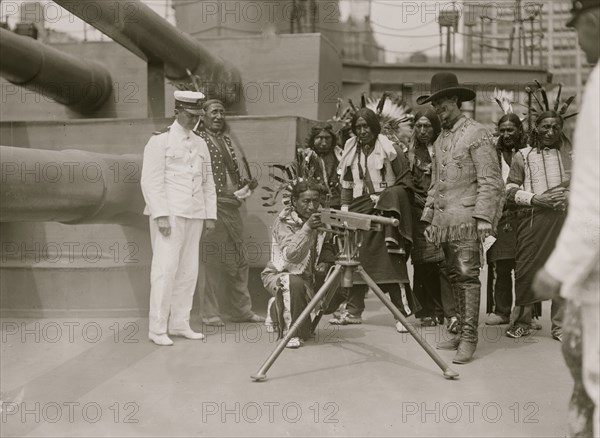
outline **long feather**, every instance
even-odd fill
[[[549,102],[547,94],[545,89],[536,78],[534,81],[538,87],[542,95],[543,100],[544,104],[544,110],[546,111],[550,110]]]
[[[546,111],[545,107],[538,97],[536,92],[534,91],[533,90],[532,95],[538,105],[540,113]]]
[[[381,97],[379,101],[376,110],[377,108],[377,114],[380,115],[381,115],[382,112],[384,107],[387,96],[387,94],[388,93],[384,92]]]
[[[201,92],[201,87],[199,81],[199,77],[191,72],[191,70],[187,69],[186,68],[186,72],[188,76],[191,80],[196,92]]]
[[[525,90],[529,93],[531,94],[538,104],[539,106],[540,111],[543,112],[544,110],[544,108],[541,102],[535,93],[530,87],[526,87]]]
[[[366,108],[366,98],[365,93],[362,93],[361,96],[361,108]]]
[[[349,104],[353,111],[356,112],[357,110],[357,109],[352,100],[353,99],[348,99]]]
[[[557,84],[559,85],[558,89],[557,94],[554,105],[554,111],[558,111],[562,89],[562,83]]]
[[[292,179],[293,177],[292,172],[289,167],[289,165],[285,166],[284,165],[274,164],[272,167],[280,170],[285,173],[288,179]]]
[[[504,109],[502,105],[502,103],[498,98],[494,98],[494,99],[500,108],[500,109],[504,111]]]
[[[351,108],[349,107],[347,107],[342,114],[340,118],[340,120],[344,120],[351,110]]]
[[[500,107],[504,114],[513,113],[512,102],[514,98],[514,93],[501,89],[495,88],[493,96],[496,102]]]
[[[573,113],[564,117],[563,119],[566,120],[573,117],[577,116],[580,113],[576,112],[574,113]]]
[[[569,97],[562,106],[559,112],[560,116],[561,115],[565,114],[568,108],[573,101],[575,99],[576,95],[572,95],[574,96]]]

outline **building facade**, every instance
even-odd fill
[[[463,18],[462,22],[464,39],[463,56],[466,62],[492,64],[534,65],[547,68],[551,76],[548,81],[552,83],[548,88],[553,91],[559,83],[563,84],[562,99],[574,94],[578,94],[574,106],[578,103],[591,67],[586,64],[585,57],[578,45],[576,33],[565,25],[569,18],[572,2],[568,0],[544,0],[528,1],[498,0],[492,3],[479,1],[463,0],[462,5]],[[491,99],[493,87],[484,85],[487,89],[485,93],[478,93],[477,113],[482,122],[491,123],[501,116],[500,110]],[[515,86],[515,101],[526,104],[526,94],[523,86]],[[554,98],[555,91],[549,93]],[[519,115],[525,110],[522,106]]]

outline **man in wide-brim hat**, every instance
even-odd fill
[[[458,350],[453,362],[461,364],[471,362],[478,340],[477,328],[478,324],[481,286],[479,276],[481,263],[480,256],[480,245],[489,236],[493,234],[501,215],[504,199],[504,185],[492,137],[483,125],[464,115],[460,109],[462,102],[475,99],[475,92],[470,88],[460,85],[457,76],[449,72],[439,72],[431,78],[431,94],[419,97],[416,103],[421,104],[431,103],[439,116],[443,130],[434,143],[434,155],[432,170],[432,182],[421,220],[429,224],[425,231],[427,239],[434,244],[442,246],[455,299],[459,328],[459,335],[437,345],[439,349]]]
[[[417,103],[420,105],[431,103],[435,100],[445,96],[456,95],[461,102],[474,100],[477,94],[470,88],[459,85],[457,76],[455,74],[448,72],[441,72],[434,75],[431,80],[431,85],[430,89],[431,95],[425,95],[421,96],[417,99]]]

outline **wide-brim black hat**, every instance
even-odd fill
[[[456,95],[461,102],[468,101],[475,99],[476,93],[472,89],[459,85],[457,77],[455,74],[448,72],[438,72],[431,79],[431,85],[430,90],[432,94],[419,96],[416,101],[418,105],[421,105],[432,102],[432,101],[448,95]]]

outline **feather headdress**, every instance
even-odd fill
[[[412,109],[399,99],[394,98],[385,91],[380,98],[368,97],[363,93],[361,96],[361,107],[370,109],[376,113],[379,117],[380,122],[383,134],[393,142],[405,149],[410,139],[411,133],[411,123],[414,117],[410,113]],[[329,121],[341,125],[339,132],[349,130],[351,119],[358,110],[354,103],[351,99],[348,100],[349,106],[340,114],[342,100],[338,99],[336,115]]]
[[[264,201],[263,207],[271,208],[276,205],[281,195],[283,206],[291,206],[291,194],[294,186],[299,183],[305,181],[320,184],[318,178],[322,163],[315,151],[308,148],[298,148],[296,152],[294,161],[285,165],[279,164],[272,165],[269,174],[270,181],[274,183],[273,186],[263,186],[263,190],[267,193],[260,198]],[[277,214],[278,210],[269,210],[268,213]]]
[[[406,152],[411,136],[411,123],[414,116],[410,114],[411,109],[402,102],[393,102],[389,99],[386,99],[386,93],[378,100],[374,98],[370,98],[367,103],[366,107],[376,112],[379,116],[383,134],[389,139],[403,148]]]
[[[577,115],[577,112],[566,115],[567,111],[577,95],[572,95],[561,103],[562,84],[559,84],[556,96],[552,105],[545,87],[539,81],[535,80],[535,89],[526,85],[525,90],[528,95],[528,108],[527,117],[529,129],[530,144],[538,149],[538,153],[540,147],[538,138],[538,134],[536,124],[542,119],[549,117],[556,117],[564,121]],[[561,134],[563,140],[570,144],[570,140],[563,131]]]
[[[499,106],[505,115],[506,114],[513,113],[513,109],[512,104],[514,100],[514,92],[495,88],[493,97],[496,102]]]
[[[528,117],[531,119],[536,119],[545,112],[555,112],[557,116],[564,120],[566,120],[577,115],[579,113],[573,113],[566,115],[568,109],[577,95],[573,95],[561,102],[562,84],[558,84],[558,90],[552,106],[551,106],[548,94],[544,86],[541,85],[539,81],[534,80],[536,86],[534,90],[531,86],[526,86],[525,89],[528,95]]]

